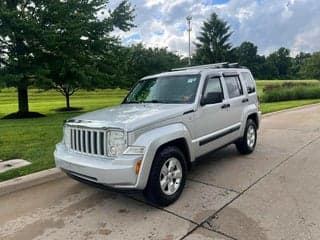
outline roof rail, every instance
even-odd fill
[[[228,67],[233,68],[239,68],[243,66],[240,66],[240,64],[236,62],[232,63],[230,63],[229,62]]]
[[[192,66],[188,67],[176,68],[172,69],[172,71],[189,70],[196,69],[206,69],[217,68],[221,68],[225,67],[227,68],[229,67],[229,63],[227,62],[222,62],[220,63],[210,64],[204,65]]]
[[[210,64],[204,65],[200,65],[187,67],[177,68],[172,69],[172,71],[190,70],[197,69],[209,69],[226,68],[240,68],[247,69],[247,67],[243,66],[236,62],[232,63],[226,62],[222,62],[220,63]]]

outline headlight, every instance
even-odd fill
[[[114,130],[110,130],[107,134],[107,155],[110,156],[114,157],[117,156],[122,153],[126,148],[126,139],[125,135],[123,131]]]
[[[145,148],[140,146],[130,146],[122,153],[125,155],[143,155],[145,150]]]

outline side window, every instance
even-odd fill
[[[219,103],[223,101],[223,91],[220,78],[218,77],[215,77],[208,79],[203,93],[203,99],[205,102],[205,104],[210,104]]]
[[[239,76],[225,76],[224,79],[227,87],[228,95],[229,93],[229,98],[232,98],[237,97],[243,95],[243,91],[240,79],[239,80]]]
[[[249,94],[252,93],[256,92],[254,81],[254,80],[251,75],[252,74],[246,73],[248,72],[244,72],[240,74],[242,75],[242,76],[245,81],[247,89],[247,91]]]

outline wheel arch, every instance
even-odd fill
[[[249,119],[253,120],[253,121],[256,125],[258,130],[259,126],[259,118],[258,113],[250,113],[247,117],[247,121]]]
[[[138,146],[146,146],[146,152],[143,159],[140,172],[138,176],[137,183],[136,185],[138,189],[143,189],[146,187],[149,177],[150,171],[152,164],[157,152],[167,146],[175,146],[179,148],[185,155],[187,163],[187,168],[191,167],[191,163],[194,158],[194,152],[192,146],[191,137],[189,132],[187,128],[184,124],[180,123],[173,124],[158,128],[145,133],[138,137],[134,144]]]
[[[173,146],[178,148],[184,155],[185,157],[188,170],[190,169],[192,165],[191,160],[190,154],[190,150],[188,146],[187,142],[185,138],[181,137],[170,141],[159,146],[156,152],[156,154],[165,148],[169,146]]]

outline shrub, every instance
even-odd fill
[[[276,88],[265,91],[263,97],[263,102],[271,102],[286,101],[293,100],[312,99],[320,99],[320,85],[306,86],[302,86],[286,87],[281,85]]]
[[[320,80],[319,83],[311,83],[300,81],[288,81],[280,84],[267,84],[263,89],[264,94],[265,92],[272,91],[279,88],[285,88],[302,87],[307,87],[320,86]]]

